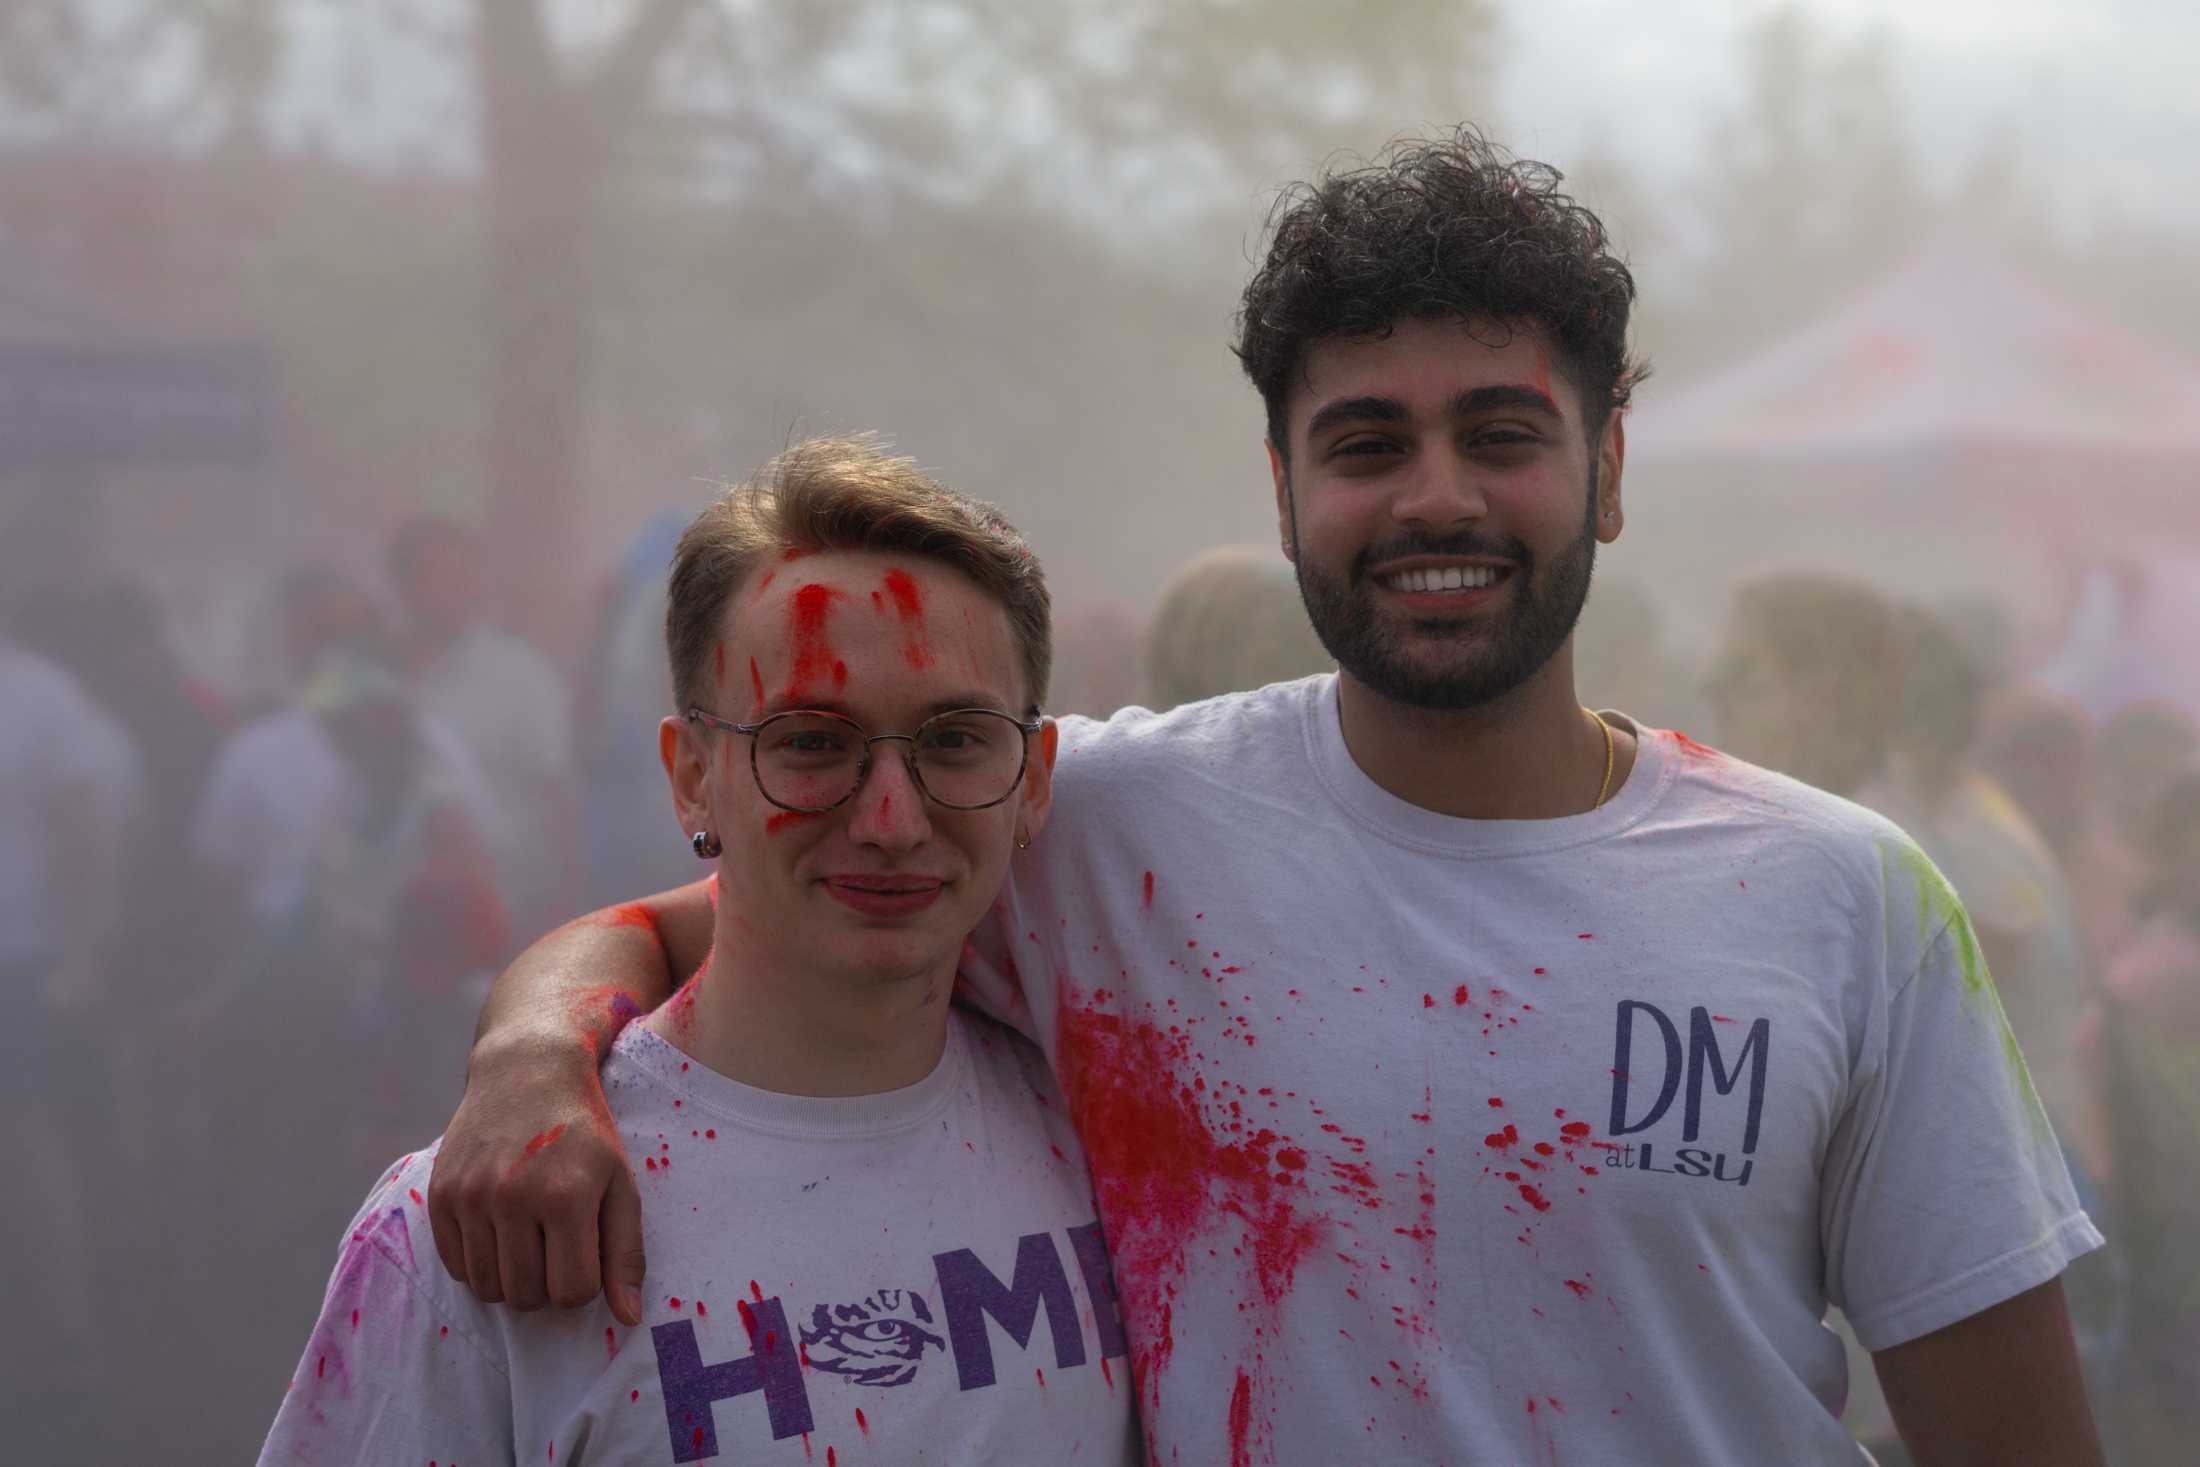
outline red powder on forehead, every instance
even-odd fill
[[[749,661],[749,670],[752,688],[753,704],[752,717],[761,717],[765,703],[765,695],[759,665],[753,656]]]
[[[1533,384],[1546,398],[1550,398],[1555,406],[1555,399],[1548,360],[1544,353],[1538,352],[1533,379]]]
[[[885,592],[893,600],[896,611],[903,624],[906,640],[904,653],[912,669],[923,670],[934,660],[924,632],[924,607],[920,588],[906,572],[897,567],[887,570],[883,583]]]
[[[836,657],[828,642],[827,625],[832,605],[842,594],[834,588],[817,583],[806,583],[797,589],[788,606],[788,638],[791,662],[786,698],[791,702],[799,701],[815,689],[813,685],[829,677]]]

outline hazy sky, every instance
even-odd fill
[[[2061,0],[1801,0],[1823,34],[1852,41],[1878,26],[1894,44],[1912,123],[1932,178],[1954,174],[1997,127],[2012,131],[2037,166],[2058,176],[2042,193],[2059,201],[2058,222],[2082,231],[2086,214],[2102,209],[2200,230],[2200,174],[2192,155],[2200,130],[2200,91],[2191,78],[2200,53],[2200,8],[2172,0],[2100,0],[2080,7]],[[1739,40],[1749,22],[1775,8],[1764,0],[1661,0],[1655,7],[1612,0],[1514,0],[1505,6],[1506,36],[1499,98],[1505,132],[1516,149],[1562,160],[1594,139],[1626,163],[1673,182],[1700,169],[1705,128],[1740,93]]]

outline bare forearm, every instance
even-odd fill
[[[2052,1281],[1939,1332],[1877,1354],[1874,1363],[1904,1442],[1920,1467],[2096,1467],[2103,1455],[2087,1399],[2059,1281]]]
[[[600,1059],[628,1020],[661,1004],[671,993],[676,973],[693,971],[707,953],[712,923],[709,883],[702,882],[589,914],[547,934],[515,958],[496,981],[481,1014],[475,1041],[476,1059],[516,1049],[573,1048]]]

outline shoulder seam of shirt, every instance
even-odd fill
[[[362,1235],[362,1241],[380,1253],[402,1277],[415,1297],[420,1299],[481,1357],[501,1374],[509,1385],[511,1378],[509,1363],[496,1351],[476,1337],[464,1319],[446,1308],[427,1280],[423,1279],[417,1265],[401,1258],[379,1234],[369,1232]],[[455,1287],[466,1288],[452,1280]]]

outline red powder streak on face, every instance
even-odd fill
[[[532,1157],[558,1140],[566,1127],[561,1124],[535,1136],[526,1143],[523,1153],[523,1157]]]
[[[759,665],[753,656],[749,661],[749,670],[751,679],[753,703],[752,718],[761,717],[765,703],[765,695]]]
[[[912,578],[900,568],[890,568],[884,576],[884,589],[894,602],[896,611],[903,623],[907,640],[903,651],[912,669],[921,670],[929,666],[933,659],[931,650],[924,638],[924,608],[920,589]]]
[[[842,596],[835,588],[817,583],[807,583],[798,588],[790,602],[788,614],[788,636],[791,664],[786,695],[788,702],[799,702],[830,675],[836,658],[827,640],[827,625],[833,603]]]
[[[1533,383],[1537,390],[1555,403],[1548,361],[1540,352],[1536,361]]]
[[[1238,1373],[1229,1408],[1229,1425],[1231,1449],[1231,1467],[1249,1467],[1251,1462],[1249,1436],[1251,1407],[1250,1396],[1251,1385],[1246,1372],[1241,1368]]]
[[[818,818],[814,812],[790,811],[779,811],[765,821],[765,832],[769,835],[776,835],[793,826]]]
[[[859,1430],[864,1436],[868,1436],[868,1424],[862,1408],[856,1408],[854,1414]]]
[[[1328,1235],[1328,1219],[1300,1212],[1298,1184],[1279,1180],[1273,1158],[1281,1139],[1266,1129],[1226,1145],[1207,1129],[1194,1086],[1179,1078],[1191,1062],[1190,1039],[1090,1007],[1066,1003],[1060,1012],[1058,1051],[1072,1115],[1088,1154],[1102,1220],[1113,1246],[1116,1277],[1134,1333],[1133,1374],[1142,1391],[1165,1370],[1173,1349],[1170,1301],[1195,1246],[1216,1231],[1238,1231],[1262,1302],[1274,1311],[1293,1287],[1296,1265]]]
[[[1522,1184],[1519,1189],[1520,1194],[1538,1213],[1550,1210],[1551,1205],[1541,1192],[1532,1184]]]

